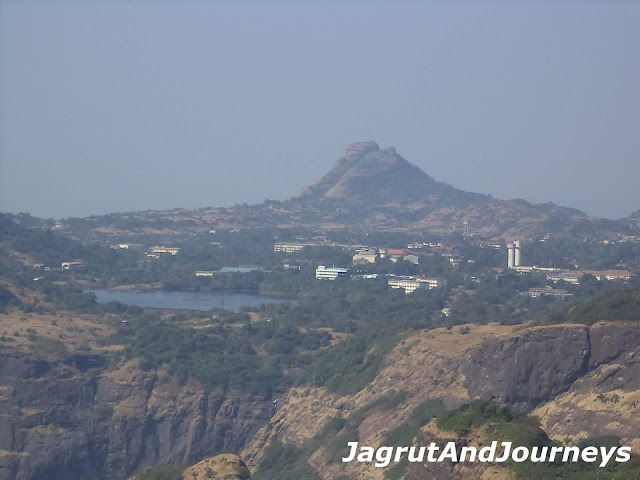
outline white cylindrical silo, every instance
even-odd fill
[[[519,240],[515,240],[514,243],[515,253],[514,258],[514,262],[515,266],[520,266],[521,264],[521,241]]]
[[[509,243],[507,244],[508,254],[508,268],[513,268],[514,264],[514,243]]]

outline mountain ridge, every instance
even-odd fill
[[[352,143],[323,177],[283,201],[267,200],[258,204],[215,208],[156,210],[111,214],[63,221],[66,232],[77,238],[94,238],[108,240],[118,237],[158,236],[158,241],[166,241],[170,238],[216,229],[275,228],[302,228],[325,231],[351,229],[365,231],[428,232],[438,235],[448,235],[468,230],[473,235],[492,239],[539,236],[549,233],[581,236],[598,232],[608,234],[621,232],[630,224],[639,223],[634,217],[618,220],[609,220],[592,217],[577,209],[548,203],[534,204],[522,199],[501,200],[486,194],[468,192],[438,181],[398,154],[393,146],[381,149],[374,141]]]

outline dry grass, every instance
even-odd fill
[[[113,329],[109,326],[99,322],[97,317],[89,315],[80,315],[67,312],[43,315],[32,313],[13,312],[0,315],[0,335],[5,338],[0,344],[3,348],[13,348],[34,353],[45,358],[54,358],[65,352],[85,352],[93,350],[107,351],[121,348],[121,346],[114,346],[104,347],[98,345],[98,340],[114,333]]]
[[[455,355],[477,346],[486,338],[492,337],[507,336],[514,333],[514,326],[506,326],[495,323],[491,323],[486,325],[465,325],[457,326],[449,330],[442,328],[420,332],[410,339],[418,339],[412,348],[448,356]],[[468,332],[465,334],[461,334],[462,329],[468,327]]]

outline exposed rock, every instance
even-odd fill
[[[587,327],[550,327],[525,331],[520,335],[509,338],[487,340],[479,347],[470,352],[468,360],[463,360],[460,365],[460,370],[466,379],[464,384],[471,398],[494,399],[508,404],[532,406],[549,399],[568,389],[573,382],[589,369],[590,345]]]
[[[473,202],[485,203],[492,198],[487,195],[473,194],[456,189],[446,184],[437,182],[418,167],[397,154],[394,148],[380,149],[376,142],[357,142],[348,146],[343,157],[339,159],[331,170],[317,182],[305,188],[296,198],[308,202],[323,199],[338,199],[356,204],[364,203],[377,206],[392,205],[395,201],[405,205],[410,203],[423,202],[422,208],[449,205],[467,205]]]
[[[0,480],[80,480],[88,478],[125,478],[145,466],[157,463],[189,463],[222,451],[239,451],[269,418],[269,406],[257,397],[214,391],[206,394],[195,381],[180,385],[162,372],[142,372],[133,361],[116,371],[94,376],[58,362],[47,362],[27,354],[14,354],[2,351],[0,357]]]
[[[299,444],[321,431],[327,420],[339,414],[348,419],[350,414],[389,393],[405,392],[407,397],[391,410],[371,409],[358,426],[358,438],[362,445],[379,446],[385,432],[407,421],[415,407],[426,399],[440,398],[447,408],[455,408],[474,399],[494,399],[520,409],[538,415],[547,434],[559,439],[577,439],[589,436],[617,434],[626,442],[640,449],[640,416],[640,325],[618,323],[591,326],[569,325],[538,327],[515,332],[513,327],[493,325],[471,326],[468,334],[461,335],[441,329],[422,332],[406,339],[387,356],[384,366],[368,387],[355,395],[342,397],[322,389],[294,389],[283,403],[280,410],[245,449],[242,454],[251,469],[255,469],[265,448],[275,438],[284,443]],[[407,479],[473,479],[510,478],[510,472],[471,465],[454,467],[439,465],[419,466],[415,465]],[[328,480],[343,475],[347,478],[383,479],[382,470],[363,463],[335,464],[319,449],[309,461],[322,477]]]
[[[440,398],[449,409],[474,399],[496,399],[538,415],[545,430],[554,438],[574,440],[588,436],[615,434],[639,449],[640,363],[640,326],[618,323],[591,326],[571,325],[531,328],[516,332],[511,326],[473,325],[465,335],[443,329],[420,332],[404,340],[387,357],[379,373],[367,388],[352,396],[341,396],[319,388],[297,388],[292,390],[271,419],[269,405],[256,397],[213,391],[206,394],[195,381],[180,385],[161,371],[142,372],[133,361],[114,371],[96,376],[78,369],[81,359],[71,362],[44,360],[32,353],[15,351],[5,346],[0,352],[0,480],[78,480],[105,476],[111,479],[123,479],[147,465],[158,463],[190,463],[224,451],[241,452],[250,468],[255,469],[262,454],[273,439],[298,445],[322,430],[328,420],[340,414],[346,419],[355,411],[390,393],[405,393],[392,409],[370,409],[357,425],[360,442],[377,446],[386,431],[407,421],[415,407],[428,398]],[[326,480],[346,474],[348,478],[382,479],[382,470],[357,463],[331,465],[320,449],[312,459],[312,464]],[[436,478],[480,478],[488,473],[475,470],[466,477],[444,476]],[[206,462],[196,473],[212,469]],[[424,468],[415,475],[430,474]]]

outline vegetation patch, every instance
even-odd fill
[[[563,312],[552,316],[550,320],[553,323],[578,323],[591,325],[600,321],[640,321],[640,289],[621,289],[608,291],[574,305],[566,308]]]
[[[517,412],[510,408],[488,401],[476,401],[452,411],[445,412],[438,416],[436,423],[441,430],[450,431],[464,437],[479,427],[484,426],[484,441],[488,443],[492,441],[510,441],[515,446],[523,446],[527,448],[561,446],[560,443],[552,441],[540,427],[537,419]],[[504,464],[514,471],[518,479],[558,480],[594,480],[601,479],[626,480],[637,480],[640,469],[640,459],[633,455],[631,461],[624,463],[611,462],[605,467],[599,467],[597,463],[588,463],[580,461],[575,463],[563,463],[559,460],[547,463],[536,463],[528,461],[517,463],[510,460]],[[591,446],[620,446],[618,437],[595,437],[579,442],[578,447]]]

